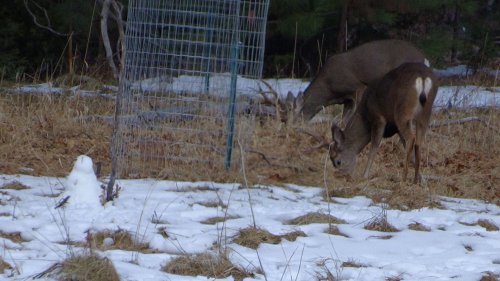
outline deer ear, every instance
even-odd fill
[[[334,143],[335,142],[339,146],[343,144],[345,138],[344,133],[336,124],[334,124],[331,129],[332,133],[332,138]]]

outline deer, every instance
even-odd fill
[[[404,164],[403,181],[407,181],[408,167],[414,150],[415,162],[415,172],[414,183],[420,182],[420,148],[431,118],[433,104],[437,94],[438,82],[431,68],[421,63],[404,63],[386,74],[380,81],[368,86],[364,90],[359,105],[343,131],[336,123],[331,127],[332,142],[329,146],[329,155],[334,167],[338,169],[342,174],[351,175],[356,165],[356,157],[364,147],[371,142],[371,148],[368,155],[368,161],[364,173],[365,180],[369,177],[369,172],[380,145],[382,139],[398,134],[403,142],[406,158]]]
[[[305,121],[310,121],[322,108],[335,104],[343,104],[343,111],[342,118],[343,124],[346,124],[351,117],[355,110],[356,105],[359,99],[356,95],[357,90],[367,85],[372,84],[381,79],[386,73],[402,64],[406,62],[424,63],[429,67],[429,62],[425,57],[424,53],[412,44],[402,40],[389,39],[369,42],[361,45],[347,52],[334,55],[328,58],[325,64],[304,92],[302,96],[297,97],[297,108],[294,109],[296,115],[302,116]]]

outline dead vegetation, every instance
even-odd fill
[[[488,272],[483,273],[482,277],[481,277],[480,281],[499,281],[500,276],[497,274],[488,271]]]
[[[14,182],[10,182],[0,187],[0,189],[5,189],[18,190],[22,190],[29,189],[31,188],[17,181],[12,181]]]
[[[8,233],[0,231],[0,237],[3,238],[11,240],[12,242],[19,243],[26,242],[26,240],[22,238],[21,234],[20,232],[16,232]]]
[[[306,214],[290,220],[286,222],[287,224],[294,225],[301,225],[317,223],[341,224],[343,224],[347,223],[343,220],[331,215],[317,212],[312,212],[307,214]]]
[[[82,255],[69,258],[62,263],[57,275],[57,281],[63,281],[82,280],[91,281],[119,281],[120,279],[116,270],[112,263],[109,259],[100,257],[96,255]]]
[[[87,245],[85,246],[90,246],[90,249],[96,249],[104,251],[116,249],[130,251],[144,252],[149,253],[153,251],[149,248],[147,244],[141,243],[137,241],[130,233],[121,229],[114,231],[102,231],[95,233],[89,233],[87,236]]]
[[[0,274],[6,273],[5,272],[6,270],[11,269],[12,269],[12,266],[6,262],[0,257]]]
[[[253,273],[232,264],[227,255],[222,253],[216,254],[207,252],[199,254],[180,256],[170,261],[162,267],[162,271],[178,275],[195,276],[206,276],[212,278],[225,278],[231,276],[236,280],[240,281],[247,277],[253,277]]]
[[[250,228],[241,229],[237,235],[233,242],[246,247],[254,249],[257,249],[261,243],[275,244],[279,244],[283,238],[290,241],[295,241],[299,237],[306,237],[305,233],[301,231],[295,231],[281,235],[275,235],[266,230],[258,228],[248,227]]]
[[[330,140],[330,122],[286,124],[273,117],[262,117],[258,122],[245,124],[246,128],[251,127],[251,138],[239,146],[236,140],[234,166],[228,173],[222,166],[203,164],[185,167],[177,162],[163,167],[155,174],[159,179],[182,180],[211,180],[221,182],[243,182],[247,180],[249,184],[266,184],[283,185],[287,183],[324,187],[329,197],[348,197],[364,195],[395,208],[406,210],[427,207],[440,207],[436,196],[446,196],[479,199],[500,205],[500,152],[499,139],[500,109],[478,109],[469,111],[451,110],[436,113],[432,119],[440,124],[429,129],[422,153],[422,166],[423,182],[421,186],[401,182],[402,159],[403,149],[397,137],[384,140],[377,155],[370,179],[363,180],[360,174],[366,162],[366,150],[362,152],[353,178],[339,177],[335,172],[325,150],[318,147],[318,139],[303,132],[308,131]],[[82,153],[101,163],[103,176],[110,173],[110,145],[111,127],[108,123],[81,119],[80,116],[106,115],[112,116],[114,108],[114,100],[101,97],[85,98],[67,95],[19,94],[0,93],[0,155],[3,160],[0,164],[0,172],[8,174],[20,173],[38,176],[67,176],[76,157]],[[473,116],[480,118],[485,122],[468,122],[452,125],[450,121]],[[245,179],[238,161],[243,156],[245,160]],[[339,116],[339,107],[335,107],[325,114]],[[240,118],[241,122],[250,122],[250,118]],[[130,174],[129,177],[137,177],[141,174]]]
[[[378,215],[370,220],[364,227],[365,229],[374,231],[385,232],[399,232],[400,230],[393,226],[389,223],[386,216],[382,215]]]
[[[419,222],[415,222],[408,225],[408,228],[415,231],[422,231],[429,232],[432,230]]]
[[[221,216],[209,218],[201,222],[203,224],[215,224],[220,222],[224,222],[231,219],[236,219],[240,217],[236,216],[226,215],[228,216]]]

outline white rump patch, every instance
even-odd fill
[[[428,67],[430,67],[430,63],[428,59],[424,59],[424,64]]]
[[[432,81],[430,77],[426,77],[424,83],[424,92],[426,96],[428,95],[433,85],[432,86]]]
[[[421,94],[424,87],[422,78],[421,77],[417,77],[415,81],[415,87],[417,95],[417,97]]]

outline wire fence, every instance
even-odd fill
[[[117,115],[112,143],[113,165],[112,176],[131,177],[150,177],[173,178],[192,175],[198,168],[206,173],[207,169],[221,170],[229,168],[236,158],[233,148],[235,140],[244,141],[252,126],[252,118],[243,116],[249,103],[248,98],[255,89],[250,82],[261,78],[263,62],[266,21],[269,0],[133,0],[129,2],[125,46],[124,68],[120,81],[120,92],[117,103]],[[196,178],[209,178],[208,174]]]

